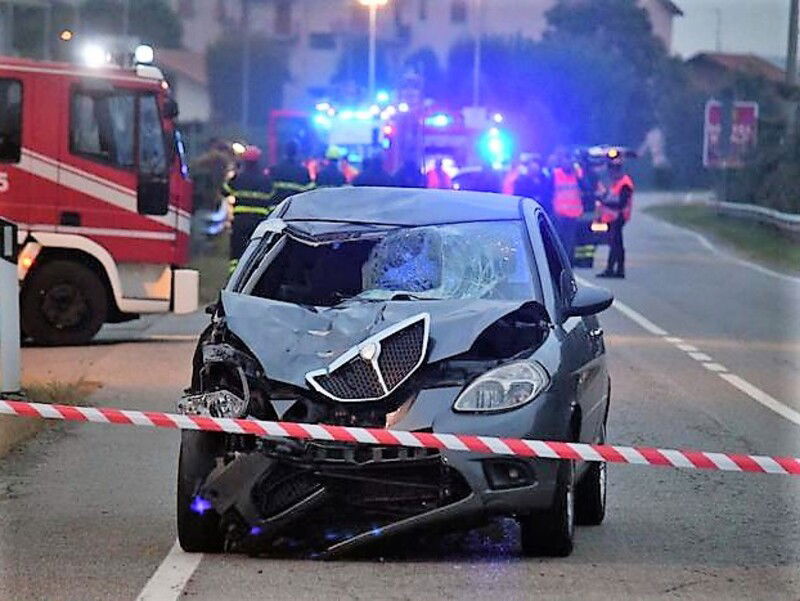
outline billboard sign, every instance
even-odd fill
[[[738,101],[727,103],[712,99],[707,102],[705,107],[703,153],[703,165],[708,168],[742,168],[746,163],[749,155],[756,146],[758,131],[758,102]]]

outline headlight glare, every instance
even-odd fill
[[[454,405],[454,410],[462,412],[487,412],[508,410],[521,406],[533,400],[549,385],[550,379],[545,369],[539,363],[533,362],[521,361],[502,366],[490,371],[473,381],[459,396]]]

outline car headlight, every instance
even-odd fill
[[[490,371],[473,381],[459,396],[454,404],[453,410],[463,412],[484,412],[501,411],[515,408],[530,402],[546,389],[550,381],[549,375],[543,366],[535,362],[520,361],[499,367]]]

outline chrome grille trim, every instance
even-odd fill
[[[389,396],[407,380],[424,362],[427,350],[430,326],[430,317],[428,313],[420,313],[397,323],[368,338],[344,352],[325,368],[311,371],[306,374],[306,380],[312,389],[329,398],[339,402],[363,402],[380,400]],[[393,386],[388,386],[379,364],[379,360],[382,351],[381,342],[392,336],[421,323],[423,328],[422,338],[420,351],[415,363],[401,378],[394,378],[396,381]],[[340,387],[337,395],[329,390],[318,380],[324,378],[331,378],[341,368],[354,361],[361,362],[361,370],[368,364],[373,376],[377,378],[381,391],[375,389],[370,396],[360,396],[356,398],[347,398],[339,395],[345,391]]]

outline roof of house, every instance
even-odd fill
[[[204,86],[208,86],[208,77],[205,58],[203,54],[188,50],[162,49],[158,49],[156,52],[155,62],[169,73],[186,77],[199,84]]]
[[[784,71],[768,60],[751,54],[739,54],[712,52],[702,52],[695,55],[688,60],[688,64],[711,64],[726,70],[738,72],[748,75],[760,77],[773,82],[778,83],[784,80]]]

